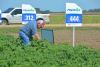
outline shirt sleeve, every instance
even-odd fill
[[[35,35],[37,31],[37,23],[32,21],[31,23],[30,21],[30,26],[32,33],[32,35]]]

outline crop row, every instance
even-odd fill
[[[91,48],[84,46],[77,46],[74,48],[71,46],[67,44],[51,44],[46,41],[38,41],[36,40],[32,41],[30,46],[23,46],[23,44],[22,44],[20,39],[18,37],[17,39],[10,35],[6,35],[2,34],[0,36],[0,67],[99,67],[100,65],[100,50],[95,50]]]

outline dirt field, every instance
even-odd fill
[[[81,27],[76,28],[76,30],[75,35],[76,35],[75,39],[76,39],[75,43],[76,45],[81,43],[87,45],[91,46],[91,47],[100,49],[100,24],[86,24]],[[55,42],[56,43],[68,43],[72,44],[72,28],[66,28],[65,25],[59,25],[55,24],[57,25],[51,25],[49,24],[45,26],[48,28],[50,28],[54,29],[54,36],[55,40],[54,38]],[[5,27],[10,28],[18,27],[18,28],[22,26],[23,25],[0,25],[0,28],[7,28]],[[14,36],[18,35],[18,33],[11,33],[11,35],[15,35]]]
[[[82,44],[80,43],[87,45],[91,46],[91,47],[100,49],[100,30],[76,30],[75,35],[76,35],[75,39],[77,39],[75,41],[76,45],[78,44]],[[54,31],[55,38],[55,42],[60,43],[67,43],[65,42],[70,43],[72,43],[72,30],[58,30]]]
[[[83,26],[81,27],[77,27],[76,29],[75,36],[76,34],[75,41],[76,46],[77,44],[81,44],[81,43],[85,45],[91,46],[91,47],[100,49],[100,24],[83,24]],[[54,30],[55,42],[58,43],[67,43],[65,42],[73,44],[72,43],[72,28],[69,28],[64,25],[56,24],[58,25],[48,25],[47,28],[49,26],[54,28],[55,27],[57,28]],[[69,29],[66,29],[67,28]]]

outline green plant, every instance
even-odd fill
[[[46,41],[38,41],[36,40],[32,41],[31,45],[29,46],[23,46],[23,45],[20,39],[17,39],[10,35],[6,35],[2,34],[0,36],[0,67],[99,67],[100,65],[100,50],[95,50],[91,48],[84,46],[77,46],[74,48],[71,46],[67,44],[61,44],[59,45],[51,44]]]

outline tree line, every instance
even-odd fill
[[[66,13],[63,11],[59,12],[55,12],[48,10],[46,10],[44,11],[39,8],[35,8],[37,13],[44,13],[42,14],[47,13],[45,14],[50,13]],[[83,10],[83,13],[92,12],[100,12],[100,9],[92,9],[88,10]]]

